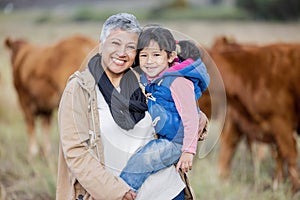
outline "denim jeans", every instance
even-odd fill
[[[166,168],[178,162],[182,152],[182,144],[172,142],[166,139],[156,139],[149,142],[144,146],[137,151],[129,160],[124,168],[121,173],[120,176],[130,187],[136,191],[140,188],[144,181],[152,174],[157,172],[162,169]]]
[[[176,197],[171,200],[185,200],[184,191],[183,189]]]

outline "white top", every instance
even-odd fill
[[[152,125],[151,115],[147,112],[144,118],[135,125],[134,129],[127,131],[118,126],[113,119],[108,105],[98,87],[97,88],[97,98],[98,110],[100,118],[100,129],[103,146],[104,158],[106,169],[112,172],[115,176],[119,176],[122,170],[130,157],[137,149],[153,139],[154,133],[154,128]],[[174,166],[171,166],[148,177],[138,192],[137,200],[150,200],[148,199],[165,200],[172,199],[178,195],[180,191],[184,190],[185,185],[180,176],[176,171]]]

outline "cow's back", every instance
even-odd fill
[[[81,36],[73,36],[60,41],[52,45],[46,46],[38,46],[24,41],[21,45],[14,45],[11,41],[12,59],[13,73],[15,86],[18,93],[21,104],[27,104],[31,106],[34,112],[46,112],[51,111],[58,105],[60,97],[62,93],[68,78],[74,71],[78,69],[85,58],[92,49],[96,47],[97,43],[91,39]]]

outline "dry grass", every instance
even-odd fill
[[[52,129],[52,136],[51,141],[54,147],[54,151],[51,157],[39,156],[35,159],[31,160],[27,159],[27,144],[26,129],[23,121],[23,117],[18,105],[17,98],[13,87],[8,53],[1,44],[0,49],[0,88],[1,92],[0,101],[0,199],[4,199],[5,195],[7,200],[18,199],[40,199],[46,200],[55,198],[56,169],[57,163],[58,135],[57,126],[55,122]],[[291,198],[289,183],[285,183],[276,191],[272,191],[270,186],[272,173],[274,168],[274,162],[268,155],[261,168],[259,180],[254,180],[252,163],[247,150],[243,144],[240,145],[234,159],[233,166],[233,173],[230,182],[223,182],[218,179],[217,172],[218,143],[211,153],[203,159],[195,159],[194,169],[190,174],[193,187],[199,199],[220,199],[225,200],[246,199],[267,199],[278,200]],[[204,45],[209,46],[212,42],[215,36],[223,34],[234,36],[240,41],[260,43],[266,43],[278,41],[285,41],[289,42],[300,41],[300,24],[272,24],[248,22],[222,22],[190,21],[177,23],[168,21],[160,23],[174,30],[181,31],[195,39]],[[23,12],[6,15],[0,14],[0,20],[1,28],[0,33],[1,43],[7,35],[8,36],[25,38],[35,43],[43,44],[50,43],[62,38],[77,33],[81,33],[97,40],[102,22],[69,23],[67,24],[58,22],[36,23],[34,21],[35,14]],[[143,25],[149,22],[142,22]],[[53,121],[56,122],[56,116]]]

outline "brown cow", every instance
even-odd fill
[[[79,67],[89,52],[97,45],[96,42],[88,38],[81,36],[73,36],[60,41],[54,45],[41,47],[29,43],[23,40],[13,40],[10,38],[5,39],[5,45],[11,50],[11,60],[13,75],[14,85],[18,95],[20,105],[24,113],[29,139],[29,150],[30,156],[35,156],[38,152],[38,146],[36,141],[35,128],[35,120],[39,115],[42,119],[44,139],[43,149],[47,154],[52,149],[49,140],[49,131],[53,110],[58,107],[59,101],[67,80],[70,75]]]
[[[235,150],[242,137],[246,136],[249,142],[258,141],[273,144],[276,148],[277,153],[276,160],[275,182],[282,181],[284,174],[284,162],[288,167],[288,171],[293,187],[294,192],[300,189],[299,175],[297,163],[297,159],[296,130],[299,134],[300,118],[300,87],[299,83],[300,73],[300,44],[291,44],[281,43],[262,46],[250,45],[242,45],[235,42],[228,41],[224,36],[215,41],[215,43],[211,49],[210,54],[218,67],[222,76],[225,85],[228,104],[228,109],[225,127],[221,136],[221,146],[219,158],[219,167],[221,176],[226,177],[229,175],[230,164]]]

